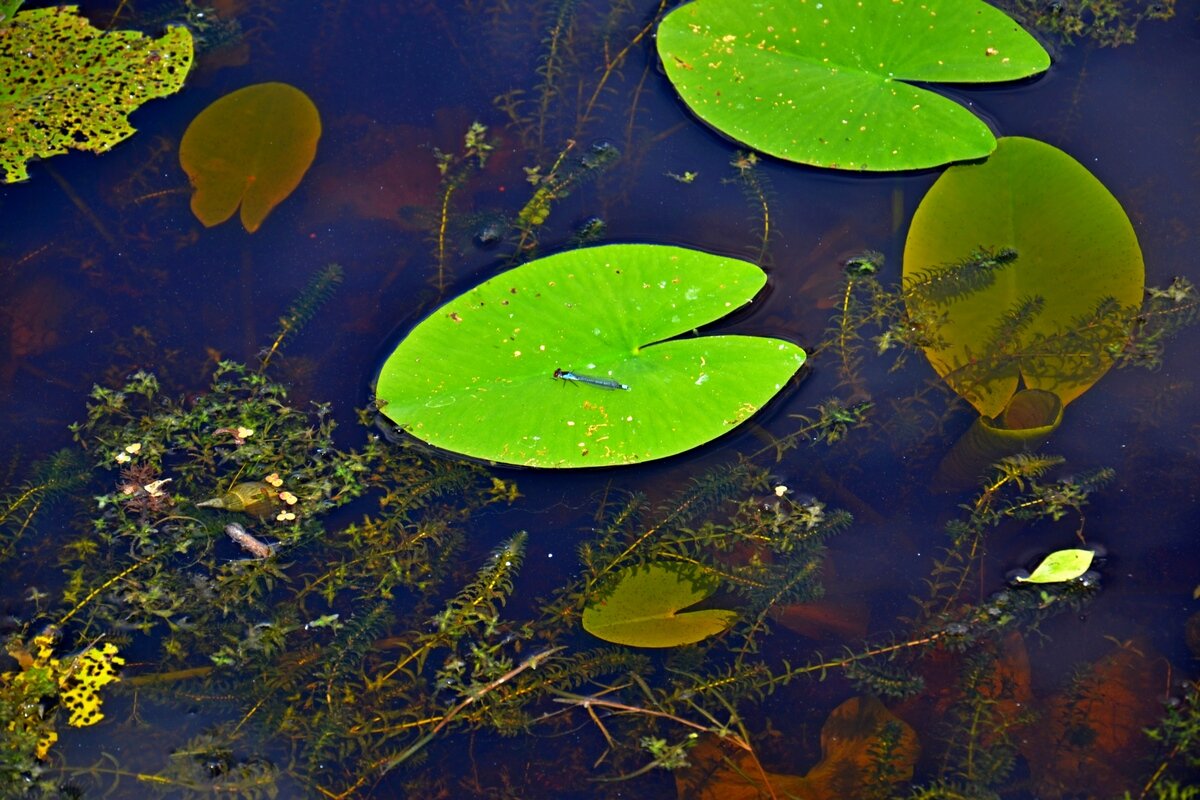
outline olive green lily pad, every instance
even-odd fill
[[[1035,140],[1010,136],[999,140],[996,152],[983,163],[950,167],[929,190],[914,215],[905,246],[903,273],[906,286],[950,284],[951,266],[973,251],[1014,249],[1016,261],[992,272],[969,290],[935,302],[937,312],[946,316],[937,333],[943,341],[923,349],[932,366],[951,388],[987,417],[999,416],[1020,385],[1055,393],[1065,406],[1091,387],[1112,365],[1110,351],[1124,340],[1129,312],[1141,306],[1145,266],[1133,227],[1117,200],[1087,169],[1061,150]],[[913,303],[929,303],[928,294],[907,292],[910,315],[920,310]],[[1014,310],[1022,320],[1014,325]]]
[[[27,161],[65,153],[70,149],[103,153],[136,132],[126,117],[147,100],[172,94],[180,89],[193,62],[193,41],[190,32],[182,26],[173,27],[156,39],[135,31],[100,31],[78,14],[76,5],[19,11],[9,19],[0,20],[0,169],[7,184],[28,179]],[[10,11],[20,4],[4,4],[0,9]]]
[[[1070,581],[1083,575],[1090,567],[1095,554],[1092,550],[1080,549],[1068,549],[1054,552],[1048,555],[1028,577],[1019,577],[1015,580],[1024,583],[1050,583]]]
[[[203,110],[188,127],[180,144],[179,159],[193,186],[192,211],[207,228],[228,220],[240,206],[240,217],[246,232],[254,233],[269,213],[298,186],[314,158],[322,129],[318,110],[306,93],[285,83],[270,82],[248,86],[219,98]]]
[[[736,612],[718,609],[684,612],[680,611],[710,596],[717,588],[716,582],[705,578],[691,566],[672,563],[654,563],[627,569],[619,574],[617,583],[612,592],[601,600],[585,607],[582,617],[583,628],[596,637],[615,643],[637,647],[672,647],[696,642],[725,630],[737,617]]]
[[[613,245],[562,252],[504,272],[454,299],[416,326],[385,361],[378,378],[377,395],[383,414],[420,439],[447,450],[497,462],[542,467],[586,467],[637,463],[681,453],[718,437],[745,421],[782,389],[806,359],[802,348],[781,339],[735,335],[680,336],[726,315],[749,302],[765,284],[766,276],[755,264],[693,250],[659,245]],[[556,379],[559,370],[581,380]]]
[[[1050,66],[1047,52],[1011,18],[981,0],[808,0],[695,0],[668,14],[659,26],[656,45],[667,75],[687,106],[704,121],[736,140],[780,158],[823,167],[878,171],[920,168],[987,156],[996,143],[986,124],[959,103],[905,81],[971,83],[1008,81],[1040,73]]]

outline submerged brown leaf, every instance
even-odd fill
[[[1146,643],[1132,640],[1119,644],[1117,650],[1093,665],[1069,687],[1042,704],[1044,724],[1029,730],[1021,749],[1028,761],[1041,797],[1049,799],[1083,796],[1118,796],[1124,790],[1137,788],[1136,777],[1153,745],[1143,732],[1157,721],[1161,710],[1162,692],[1168,681],[1169,663],[1149,650]]]
[[[676,773],[677,796],[682,800],[756,800],[773,796],[795,798],[799,800],[840,800],[864,796],[867,787],[877,787],[880,779],[898,783],[910,780],[920,749],[915,730],[888,711],[875,697],[855,697],[843,703],[831,712],[821,731],[822,759],[804,776],[768,773],[764,777],[751,754],[740,751],[727,752],[720,742],[713,740],[704,741],[690,752],[693,765]],[[892,771],[881,773],[876,761],[889,726],[895,735],[895,745],[890,749]]]

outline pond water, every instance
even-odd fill
[[[208,39],[183,90],[134,113],[137,134],[104,155],[74,153],[31,165],[29,182],[0,186],[1,398],[8,500],[0,540],[0,604],[12,675],[38,661],[33,636],[57,622],[59,656],[114,642],[125,659],[121,681],[102,687],[104,720],[73,728],[50,687],[35,717],[58,734],[35,774],[21,761],[3,791],[52,786],[84,796],[323,796],[543,798],[640,797],[1159,797],[1166,780],[1193,785],[1200,712],[1190,682],[1199,648],[1196,490],[1200,437],[1195,360],[1200,331],[1186,325],[1166,339],[1158,368],[1113,370],[1070,406],[1043,451],[1066,459],[1039,480],[1069,490],[1103,467],[1114,475],[1059,519],[1001,515],[980,538],[956,592],[947,522],[975,521],[1024,497],[1014,481],[985,499],[969,484],[938,491],[938,463],[979,415],[947,393],[919,350],[900,365],[866,341],[859,383],[848,385],[829,340],[853,256],[879,251],[878,283],[896,291],[909,220],[942,169],[877,175],[826,171],[765,158],[747,166],[745,150],[697,120],[679,100],[658,63],[650,27],[663,8],[651,0],[484,0],[437,2],[219,0],[200,29]],[[292,304],[327,264],[341,264],[343,280],[272,360],[267,374],[287,388],[291,408],[327,402],[338,432],[285,475],[310,475],[368,441],[420,459],[424,476],[457,459],[358,421],[381,363],[411,327],[447,300],[521,261],[572,247],[597,219],[603,230],[587,243],[634,242],[680,245],[761,263],[770,278],[762,296],[710,330],[786,338],[810,351],[807,367],[747,424],[692,452],[637,466],[572,472],[469,465],[464,480],[485,487],[422,499],[411,525],[447,525],[428,554],[428,575],[322,592],[356,569],[385,571],[382,544],[334,533],[406,503],[378,506],[388,476],[416,473],[376,463],[364,498],[261,535],[285,542],[246,598],[221,596],[219,578],[247,557],[219,532],[240,517],[197,509],[182,496],[133,520],[143,539],[90,538],[99,497],[128,480],[83,431],[90,477],[32,514],[21,493],[39,485],[35,465],[64,447],[81,452],[67,425],[86,419],[91,386],[117,387],[140,369],[156,374],[165,396],[196,405],[221,359],[256,365]],[[1134,43],[1112,48],[1039,31],[1054,60],[1046,75],[1005,85],[940,87],[1003,134],[1038,138],[1072,155],[1107,187],[1128,213],[1144,254],[1147,287],[1196,276],[1200,145],[1194,76],[1200,75],[1200,2],[1179,1],[1170,20],[1144,20]],[[825,594],[782,592],[745,653],[734,634],[696,646],[615,653],[610,669],[573,662],[602,644],[578,627],[578,604],[562,626],[545,622],[557,590],[590,580],[581,561],[633,492],[645,498],[622,543],[649,533],[699,542],[714,524],[744,530],[824,505],[854,517],[800,556],[741,544],[709,553],[680,544],[671,557],[731,573],[757,558],[791,559],[820,575]],[[324,124],[315,162],[297,189],[250,235],[234,220],[205,229],[192,214],[178,144],[190,121],[219,96],[264,80],[291,83],[312,97]],[[521,568],[489,598],[506,597],[497,624],[450,646],[432,622],[517,531],[527,531]],[[1005,574],[1082,540],[1103,547],[1096,587],[1005,596]],[[95,25],[158,31],[189,13],[179,2],[82,2]],[[841,440],[775,448],[830,398],[874,404]],[[527,171],[551,172],[575,164],[579,179],[556,193],[545,222],[521,234],[512,224],[535,190]],[[200,519],[213,543],[178,548],[143,567],[166,516]],[[762,480],[742,476],[723,504],[672,500],[738,462],[763,470]],[[1183,747],[1157,744],[1143,734],[1170,707],[1193,727]],[[185,472],[175,447],[176,486],[229,487],[228,463]],[[470,123],[484,124],[494,148],[480,170],[460,157]],[[725,583],[706,605],[757,610],[754,586]],[[151,602],[146,568],[165,581],[184,576],[195,593]],[[237,403],[205,435],[237,437]],[[611,166],[579,168],[581,153],[620,152]],[[492,479],[521,493],[503,502],[482,502]],[[452,193],[437,168],[438,152],[451,155]],[[683,754],[691,766],[651,766]]]

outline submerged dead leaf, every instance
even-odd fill
[[[833,557],[827,555],[821,563],[820,583],[827,588],[824,596],[818,600],[774,606],[769,616],[783,627],[801,636],[817,640],[858,641],[866,636],[870,615],[869,605],[863,600],[857,583],[840,579]]]
[[[1161,693],[1167,682],[1169,665],[1139,641],[1122,642],[1116,651],[1096,663],[1067,688],[1042,705],[1044,724],[1031,729],[1023,740],[1021,751],[1028,761],[1041,797],[1050,800],[1057,798],[1091,796],[1102,797],[1119,796],[1123,790],[1136,788],[1137,779],[1152,744],[1142,731],[1156,722],[1161,711]]]
[[[784,627],[804,637],[819,640],[836,640],[840,641],[861,639],[868,632],[869,608],[865,603],[848,599],[844,600],[828,599],[817,601],[784,605],[772,610],[771,617]]]
[[[910,780],[920,749],[916,733],[910,726],[892,714],[875,697],[856,697],[846,701],[831,712],[821,731],[822,760],[804,776],[769,773],[763,774],[751,754],[730,750],[718,740],[707,740],[690,751],[692,765],[676,773],[677,796],[682,800],[757,800],[773,796],[810,800],[841,800],[864,796],[867,787],[878,787],[882,779],[897,784]],[[876,758],[887,738],[893,739],[889,770],[883,771]]]
[[[1002,731],[1010,735],[1026,723],[1030,715],[1037,707],[1032,693],[1030,661],[1024,638],[1015,631],[985,646],[991,649],[991,657],[969,690],[973,696],[986,698],[989,703],[993,729],[984,734],[985,744]],[[941,725],[954,708],[964,701],[962,679],[966,655],[948,650],[935,650],[919,663],[918,672],[926,685],[926,690],[896,706],[896,713],[919,730],[932,730]]]
[[[876,763],[876,755],[890,734],[896,741],[891,749],[891,770],[884,773],[894,783],[906,782],[911,778],[920,749],[916,733],[911,727],[890,712],[877,698],[866,696],[849,699],[832,711],[821,731],[822,760],[808,773],[811,800],[837,800],[862,796],[866,787],[878,785],[881,764]]]

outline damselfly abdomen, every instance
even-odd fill
[[[630,390],[629,386],[614,380],[603,378],[585,375],[557,368],[553,374],[553,378],[596,386],[600,388],[612,390]]]

